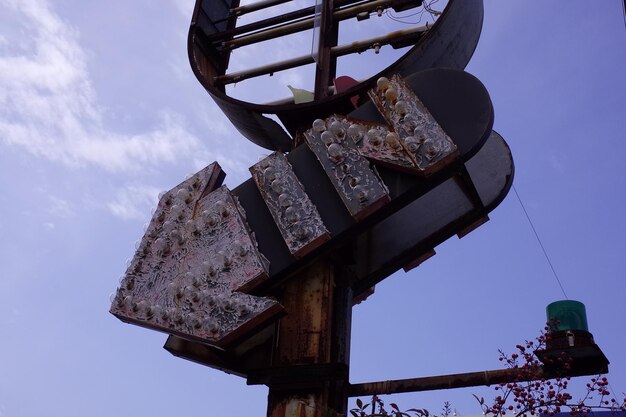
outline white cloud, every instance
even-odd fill
[[[103,110],[98,107],[90,78],[87,70],[85,53],[79,45],[77,31],[61,20],[51,9],[45,0],[32,0],[27,2],[12,0],[0,0],[1,13],[8,13],[12,25],[22,25],[17,28],[3,28],[8,34],[0,34],[0,39],[17,38],[11,47],[0,49],[0,142],[20,147],[34,155],[73,167],[95,165],[110,171],[132,171],[166,162],[173,162],[182,158],[192,158],[194,153],[202,149],[200,141],[184,127],[184,122],[180,116],[162,111],[159,126],[145,133],[131,134],[112,132],[102,123]]]
[[[53,195],[48,196],[49,201],[48,210],[50,214],[58,217],[67,218],[71,217],[76,213],[69,202]]]
[[[112,214],[125,220],[142,219],[146,219],[146,213],[152,208],[156,206],[156,202],[160,191],[158,188],[144,185],[128,185],[118,191],[115,199],[106,205]]]

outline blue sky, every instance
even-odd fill
[[[161,349],[166,335],[123,324],[108,313],[109,301],[159,193],[216,159],[224,168],[231,188],[248,178],[247,170],[265,151],[247,142],[229,124],[193,76],[187,60],[186,35],[194,0],[84,2],[76,0],[0,0],[0,332],[0,417],[70,416],[265,415],[266,388],[246,386],[242,379],[178,359]],[[467,70],[488,86],[496,111],[495,127],[510,144],[516,165],[515,184],[569,296],[586,304],[591,332],[610,360],[610,383],[617,392],[626,392],[624,251],[626,170],[624,162],[626,121],[626,32],[619,0],[544,2],[486,0],[485,22],[480,44]],[[354,309],[351,369],[352,382],[423,376],[498,368],[497,348],[509,349],[542,329],[545,305],[563,297],[513,192],[491,215],[491,221],[461,240],[454,238],[437,248],[437,255],[410,273],[397,272],[377,287],[376,294]],[[490,395],[491,389],[472,389],[396,396],[399,404],[437,409],[448,399],[462,416],[480,412],[471,394]],[[277,76],[277,83],[297,85],[305,76],[298,74]],[[237,56],[242,67],[258,58],[259,50]],[[236,93],[262,96],[264,89]],[[289,45],[281,45],[276,55],[289,52]]]

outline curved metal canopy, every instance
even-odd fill
[[[231,49],[222,47],[237,34],[236,22],[239,0],[196,0],[188,40],[188,52],[191,66],[197,78],[225,114],[242,135],[254,143],[270,150],[289,151],[293,146],[293,138],[297,132],[309,127],[314,119],[327,117],[332,114],[347,114],[355,109],[350,99],[355,96],[365,98],[367,90],[373,87],[378,77],[398,74],[405,77],[424,69],[439,67],[462,69],[467,65],[477,45],[483,23],[483,0],[450,0],[443,13],[427,32],[415,40],[413,46],[399,59],[380,72],[341,93],[321,98],[311,102],[298,104],[255,104],[227,96],[224,83]],[[335,7],[345,4],[353,4],[354,0],[335,1]],[[275,121],[265,115],[276,115],[287,131]]]

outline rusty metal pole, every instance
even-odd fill
[[[325,259],[319,261],[296,279],[289,281],[285,286],[280,300],[287,312],[286,316],[280,320],[278,335],[275,346],[274,362],[282,371],[280,380],[269,383],[268,410],[267,417],[319,417],[346,414],[347,410],[349,351],[352,297],[352,291],[347,282],[345,270],[332,261]]]
[[[539,367],[532,372],[524,372],[518,368],[503,369],[425,377],[352,384],[349,389],[348,397],[356,397],[437,390],[461,388],[477,386],[489,386],[503,383],[532,381],[562,377],[594,375],[608,372],[608,360],[599,354],[599,349],[595,351],[590,349],[585,352],[592,352],[589,358],[578,357],[579,365],[571,369]]]
[[[319,41],[318,56],[315,77],[315,99],[318,100],[324,97],[328,96],[328,88],[335,77],[336,71],[336,57],[331,56],[331,48],[337,46],[338,38],[339,24],[335,20],[333,15],[334,11],[334,0],[325,0],[322,5],[319,30]]]

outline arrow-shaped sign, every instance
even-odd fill
[[[280,313],[282,309],[275,300],[243,294],[268,277],[268,261],[258,251],[256,242],[247,225],[243,209],[225,186],[217,187],[225,177],[218,164],[213,163],[162,196],[152,219],[112,303],[111,312],[124,321],[172,334],[221,346],[228,344]]]
[[[377,88],[370,92],[372,100],[347,116],[334,116],[316,121],[302,136],[307,145],[298,147],[288,154],[276,153],[251,167],[252,177],[232,191],[220,186],[224,176],[216,162],[160,197],[158,208],[113,301],[111,312],[122,320],[174,335],[180,340],[197,341],[220,348],[237,357],[253,351],[274,333],[267,325],[285,312],[280,303],[280,284],[288,279],[297,279],[297,272],[334,249],[357,253],[356,278],[353,287],[357,296],[392,272],[429,252],[439,243],[482,218],[501,201],[511,183],[512,167],[507,147],[501,139],[494,138],[486,158],[471,158],[479,151],[491,133],[494,109],[482,84],[470,74],[453,70],[432,70],[416,74],[405,82],[398,78],[381,79]],[[259,365],[236,365],[218,354],[202,361],[241,374]],[[262,334],[251,343],[245,343],[250,337]],[[493,171],[486,177],[481,170]],[[442,213],[429,212],[429,206]]]

